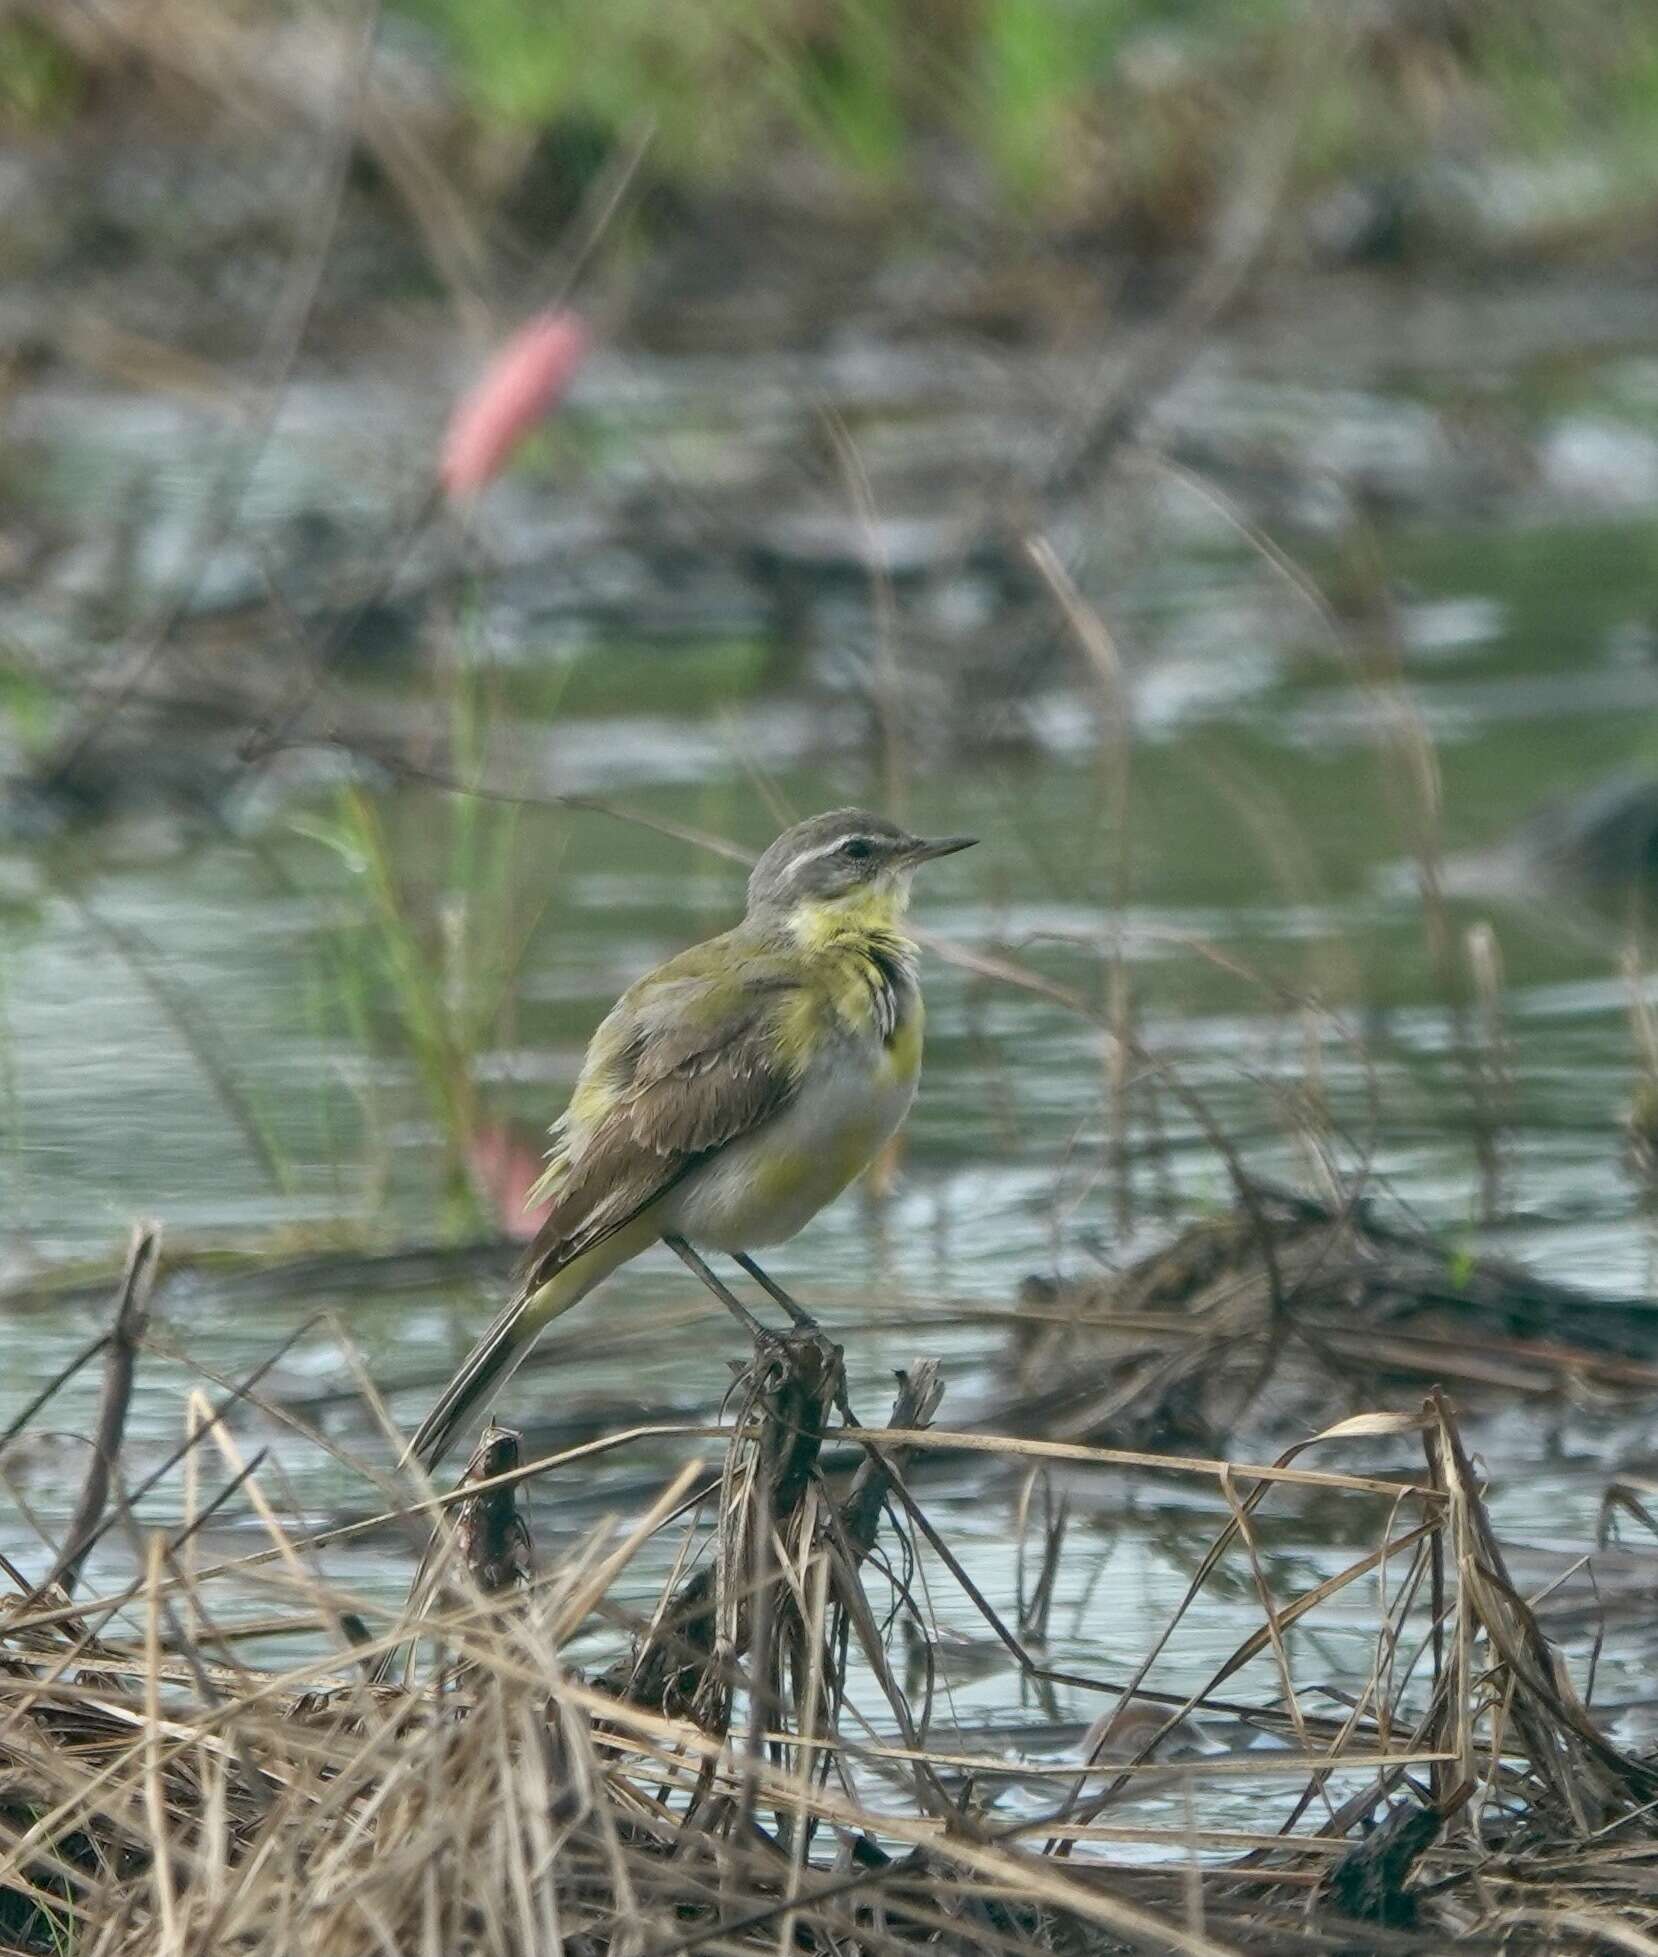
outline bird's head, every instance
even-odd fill
[[[885,818],[860,809],[839,809],[798,822],[775,840],[755,865],[748,884],[748,915],[784,920],[797,937],[811,938],[827,931],[891,927],[908,907],[910,879],[918,865],[972,846],[976,838],[957,835],[929,841],[911,834]]]

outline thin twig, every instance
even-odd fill
[[[105,1349],[105,1370],[92,1454],[83,1485],[64,1539],[64,1548],[43,1587],[60,1586],[66,1596],[73,1595],[84,1560],[97,1536],[123,1440],[140,1344],[147,1326],[149,1305],[159,1260],[161,1225],[147,1222],[134,1228],[116,1304],[115,1319]]]

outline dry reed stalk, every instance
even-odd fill
[[[982,1957],[1137,1950],[1242,1957],[1363,1951],[1429,1957],[1452,1939],[1495,1952],[1638,1950],[1658,1932],[1647,1896],[1658,1881],[1658,1770],[1605,1740],[1508,1578],[1448,1407],[1343,1421],[1317,1438],[1327,1447],[1425,1434],[1427,1482],[1304,1468],[1295,1450],[1260,1466],[937,1432],[937,1368],[904,1376],[888,1429],[844,1429],[864,1457],[844,1487],[832,1488],[823,1443],[840,1389],[838,1352],[816,1340],[767,1343],[742,1381],[713,1534],[693,1537],[631,1654],[585,1683],[560,1655],[579,1632],[625,1619],[617,1587],[681,1509],[699,1471],[689,1463],[630,1526],[604,1525],[532,1574],[526,1562],[515,1435],[489,1433],[453,1497],[448,1575],[374,1641],[433,1640],[450,1659],[408,1686],[376,1686],[325,1631],[359,1608],[280,1518],[217,1412],[197,1403],[188,1418],[236,1470],[231,1487],[274,1539],[261,1554],[196,1571],[163,1536],[136,1537],[137,1583],[69,1612],[21,1599],[0,1610],[0,1944],[33,1957],[240,1953],[245,1957],[381,1957],[388,1950],[530,1957],[669,1957],[704,1949],[756,1957],[902,1957],[928,1950]],[[887,1509],[899,1519],[883,1578],[904,1610],[917,1610],[913,1566],[938,1557],[994,1627],[1000,1622],[907,1479],[925,1451],[954,1445],[1001,1458],[1010,1480],[1054,1464],[1207,1478],[1224,1525],[1129,1687],[1071,1681],[1185,1712],[1201,1701],[1271,1727],[1292,1743],[1277,1755],[1074,1764],[926,1743],[892,1675],[878,1608],[865,1589]],[[1304,1492],[1383,1508],[1377,1546],[1295,1596],[1276,1593],[1266,1558],[1276,1502]],[[1384,1597],[1370,1681],[1340,1718],[1311,1704],[1298,1627],[1391,1563],[1406,1572]],[[1156,1694],[1145,1676],[1230,1552],[1250,1585],[1260,1621],[1197,1693]],[[279,1615],[309,1637],[287,1670],[219,1656],[238,1584],[270,1573]],[[1203,1817],[1206,1789],[1288,1784],[1291,1800],[1248,1828]],[[1188,1804],[1183,1828],[1122,1809],[1132,1791],[1173,1786]],[[1268,1695],[1221,1700],[1264,1654],[1276,1674]],[[1036,1596],[1052,1598],[1064,1533],[1052,1517]],[[1042,1807],[999,1808],[996,1775],[1023,1777]],[[1392,1794],[1405,1801],[1366,1841],[1356,1834]],[[1127,1852],[1187,1850],[1174,1865],[1107,1857]],[[1315,1800],[1325,1809],[1316,1834],[1296,1827]],[[1009,1651],[1043,1674],[1004,1625]]]
[[[778,1549],[787,1566],[803,1571],[822,1555],[831,1566],[830,1593],[837,1613],[849,1606],[848,1583],[874,1546],[881,1513],[907,1448],[870,1449],[837,1508],[806,1502],[829,1409],[843,1388],[838,1351],[815,1339],[791,1339],[764,1344],[739,1387],[743,1427],[758,1415],[756,1436],[732,1447],[722,1481],[717,1557],[671,1585],[634,1652],[602,1675],[600,1686],[636,1704],[689,1715],[710,1731],[723,1732],[729,1722],[731,1689],[742,1656],[752,1660],[749,1687],[784,1703],[779,1685],[786,1650],[804,1679],[819,1678],[809,1690],[838,1699],[844,1678],[844,1627],[830,1633],[840,1655],[831,1662],[803,1632],[796,1589],[756,1626],[756,1604],[773,1586],[777,1570],[767,1559]],[[901,1377],[893,1417],[918,1430],[930,1422],[944,1390],[936,1363],[922,1360]]]
[[[1479,1220],[1488,1225],[1497,1221],[1503,1210],[1502,1142],[1512,1114],[1512,1084],[1502,1012],[1503,975],[1500,947],[1491,924],[1481,920],[1468,928],[1463,939],[1477,1008],[1476,1025],[1477,1045],[1470,1053],[1471,1108],[1480,1178]]]

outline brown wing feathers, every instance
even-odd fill
[[[613,1236],[720,1147],[764,1122],[788,1103],[797,1083],[776,1036],[792,983],[750,970],[732,1008],[729,976],[723,961],[718,973],[675,976],[671,965],[628,995],[596,1034],[562,1130],[550,1211],[526,1257],[513,1299],[495,1319],[420,1426],[408,1452],[433,1470],[468,1413],[509,1374],[541,1324],[534,1308],[535,1295],[566,1267]]]
[[[792,1073],[779,1063],[769,1024],[786,985],[745,988],[744,1010],[700,1028],[686,1023],[682,1000],[653,1000],[666,1024],[655,1030],[644,1018],[614,1050],[605,1083],[610,1106],[573,1145],[553,1194],[552,1207],[521,1268],[521,1287],[531,1291],[638,1215],[714,1150],[778,1113],[795,1089]]]

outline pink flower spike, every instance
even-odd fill
[[[472,495],[494,479],[527,432],[556,406],[569,387],[590,346],[590,332],[584,321],[572,311],[553,311],[536,316],[505,342],[452,410],[442,445],[438,479],[452,501]]]
[[[521,1123],[482,1121],[466,1139],[465,1158],[475,1188],[498,1226],[510,1240],[532,1241],[552,1207],[550,1198],[529,1206],[526,1199],[546,1168],[544,1131],[527,1129]]]

